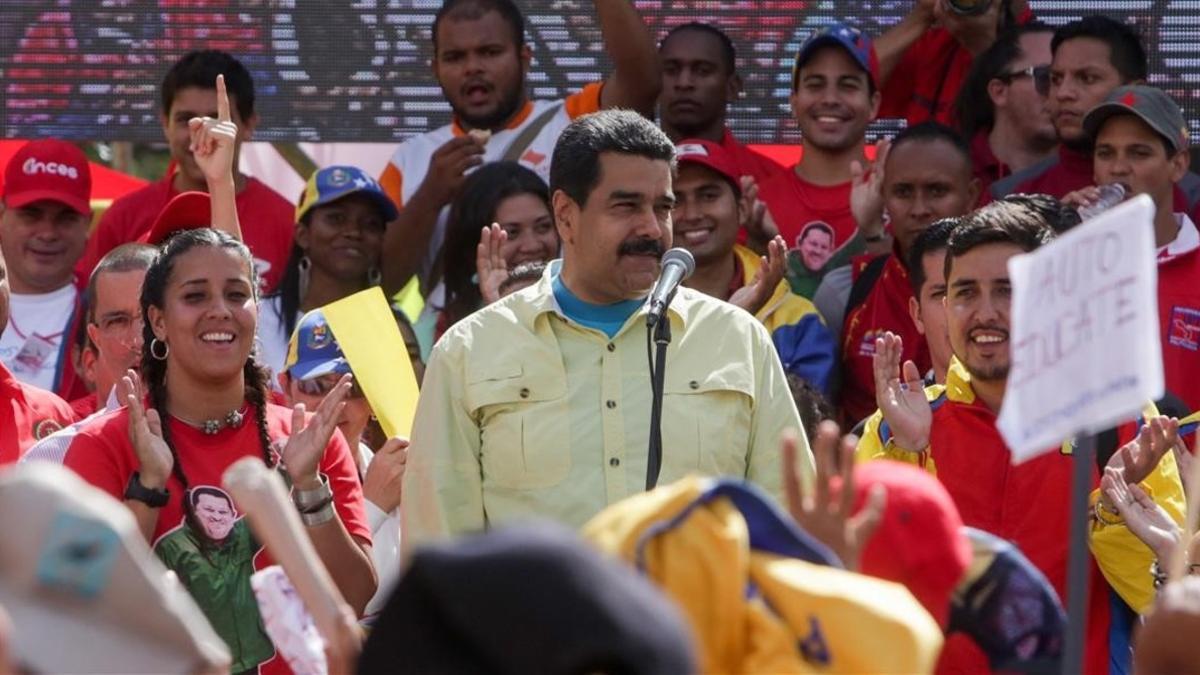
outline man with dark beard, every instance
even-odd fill
[[[631,111],[606,111],[583,117],[565,129],[554,150],[551,184],[554,217],[563,245],[563,258],[552,262],[537,284],[495,302],[449,328],[432,352],[416,413],[404,488],[403,529],[406,549],[429,539],[534,517],[550,518],[576,528],[609,505],[645,490],[650,436],[651,386],[647,364],[647,297],[660,272],[660,257],[672,242],[674,144],[653,123]],[[784,429],[802,427],[779,357],[766,328],[745,310],[682,286],[661,320],[670,322],[673,340],[667,353],[662,416],[662,464],[658,483],[664,485],[691,473],[748,478],[778,497],[782,496],[779,439]],[[801,434],[800,470],[810,478],[813,459]]]
[[[652,35],[629,0],[596,1],[597,17],[614,70],[603,82],[593,83],[560,101],[530,100],[525,90],[533,52],[524,39],[524,18],[513,0],[447,0],[438,11],[432,26],[432,71],[454,115],[451,123],[401,143],[379,181],[401,211],[397,220],[389,224],[384,244],[383,284],[386,290],[396,291],[416,273],[426,283],[444,238],[446,206],[453,200],[469,171],[484,162],[504,160],[519,161],[548,181],[553,147],[558,136],[573,119],[604,108],[621,107],[652,115],[661,82],[659,62]]]

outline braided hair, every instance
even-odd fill
[[[147,272],[142,289],[140,303],[143,316],[149,317],[149,307],[163,309],[165,292],[172,275],[176,260],[185,253],[200,247],[220,248],[233,251],[242,258],[250,271],[252,287],[257,288],[252,256],[244,244],[226,233],[209,228],[201,228],[178,232],[166,241]],[[162,437],[171,452],[173,460],[173,474],[187,492],[189,484],[173,442],[167,417],[168,395],[166,383],[167,362],[153,357],[154,350],[148,348],[142,353],[141,376],[148,389],[150,404],[162,417]],[[253,351],[244,365],[245,398],[254,407],[256,424],[264,461],[271,468],[275,463],[267,428],[266,411],[269,376],[265,368],[258,364]],[[145,321],[143,329],[144,344],[149,346],[156,338],[149,321]]]

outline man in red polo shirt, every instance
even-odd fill
[[[978,181],[971,176],[969,155],[965,141],[948,127],[930,121],[906,129],[896,137],[885,163],[882,189],[894,239],[893,252],[879,256],[864,255],[854,259],[851,264],[828,273],[816,293],[817,308],[839,335],[842,374],[840,402],[845,422],[851,427],[876,409],[873,361],[876,337],[889,331],[903,336],[906,360],[914,360],[923,373],[932,365],[924,337],[918,330],[908,309],[913,295],[906,264],[912,243],[934,220],[966,214],[974,205],[979,193]]]
[[[876,89],[877,65],[870,38],[857,29],[843,24],[833,24],[815,33],[802,45],[796,56],[792,79],[791,108],[802,134],[803,156],[798,164],[760,183],[758,198],[764,203],[789,249],[799,248],[805,231],[813,222],[821,222],[833,228],[835,250],[851,240],[858,228],[851,206],[853,165],[866,166],[865,131],[878,110],[880,95]],[[883,238],[881,226],[875,237]]]
[[[0,466],[16,462],[26,450],[39,440],[74,422],[74,414],[67,403],[50,392],[22,383],[0,361]],[[9,316],[9,280],[3,254],[0,249],[0,333],[7,324]]]
[[[1187,125],[1177,103],[1160,89],[1144,85],[1117,88],[1103,103],[1092,110],[1084,120],[1085,131],[1094,141],[1094,171],[1096,185],[1120,183],[1127,187],[1127,196],[1146,194],[1152,197],[1156,205],[1155,230],[1158,249],[1158,296],[1165,381],[1168,391],[1181,398],[1192,411],[1200,410],[1200,232],[1189,215],[1174,208],[1176,184],[1186,173],[1189,161]],[[1064,200],[1080,205],[1097,194],[1093,188],[1069,194]]]
[[[1035,79],[1047,77],[1051,61],[1050,43],[1054,30],[1045,24],[1034,21],[1004,32],[991,47],[976,59],[955,102],[955,116],[959,131],[969,140],[975,173],[984,191],[994,182],[1041,162],[1054,155],[1059,141],[1043,97],[1038,91]]]
[[[904,118],[909,126],[931,119],[949,125],[953,123],[953,103],[975,57],[990,47],[998,35],[1014,25],[1026,23],[1033,17],[1026,0],[994,0],[975,4],[987,7],[982,13],[966,14],[955,11],[949,0],[916,0],[913,9],[902,21],[879,37],[876,43],[880,67],[880,86],[884,95],[879,115],[883,118]]]
[[[739,176],[752,176],[758,183],[784,170],[779,164],[739,143],[726,125],[727,106],[741,93],[742,81],[736,70],[736,51],[730,38],[717,27],[703,23],[692,22],[683,24],[671,30],[661,41],[659,51],[663,72],[663,84],[658,103],[661,126],[674,143],[685,139],[700,139],[718,143],[736,162]]]
[[[1113,90],[1120,86],[1144,82],[1148,72],[1145,48],[1135,30],[1129,26],[1104,16],[1095,15],[1064,25],[1056,30],[1051,45],[1053,56],[1047,88],[1047,105],[1061,144],[1057,156],[994,183],[988,196],[992,199],[1015,193],[1041,193],[1059,197],[1093,184],[1092,140],[1083,128],[1084,117],[1093,108],[1102,103]],[[1174,211],[1190,212],[1194,218],[1200,206],[1200,177],[1189,172],[1178,181],[1174,193]]]
[[[166,178],[116,200],[102,217],[77,268],[80,277],[85,280],[103,256],[118,245],[134,241],[146,234],[169,201],[180,192],[195,191],[208,192],[208,185],[192,154],[189,121],[197,117],[218,117],[216,78],[223,73],[231,105],[231,119],[239,127],[238,144],[250,139],[258,121],[254,108],[255,92],[250,74],[238,60],[226,53],[214,50],[190,52],[174,64],[163,80],[161,121],[175,169]],[[273,289],[280,279],[290,251],[294,226],[294,204],[256,179],[235,173],[236,203],[245,242],[255,257],[255,265],[265,291]]]

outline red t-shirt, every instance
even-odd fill
[[[974,176],[980,180],[980,186],[981,194],[987,195],[993,183],[1011,174],[1011,170],[996,157],[990,146],[988,130],[981,130],[970,140],[970,155],[973,167]]]
[[[72,400],[69,404],[75,413],[77,420],[81,420],[95,413],[101,407],[99,403],[98,396],[94,391],[82,397]]]
[[[908,301],[913,296],[907,271],[898,254],[891,254],[867,296],[860,305],[847,313],[844,322],[841,347],[842,367],[841,405],[846,425],[852,426],[877,410],[873,363],[875,340],[888,331],[901,336],[903,345],[901,363],[912,359],[920,372],[925,374],[931,367],[931,359],[924,336],[918,331],[908,311]],[[852,261],[852,276],[857,281],[865,267],[878,256],[866,255]]]
[[[278,284],[290,254],[295,221],[295,205],[253,177],[247,177],[243,190],[235,197],[239,220],[245,242],[255,257],[255,266],[262,280],[264,292],[270,292]],[[148,185],[117,200],[106,210],[89,240],[83,256],[77,266],[78,277],[85,282],[102,257],[118,245],[135,241],[149,231],[160,212],[173,197],[179,194],[172,185],[172,175],[162,180]]]
[[[945,28],[935,27],[929,29],[903,53],[900,61],[891,72],[882,89],[882,100],[878,118],[905,118],[909,127],[931,119],[953,127],[953,104],[973,61],[971,53],[961,46]],[[1035,17],[1027,7],[1015,22],[1021,26]]]
[[[761,183],[759,187],[759,197],[766,205],[789,249],[799,247],[801,236],[810,225],[819,222],[829,225],[834,230],[834,240],[831,253],[851,238],[857,229],[850,205],[851,182],[828,186],[816,185],[802,179],[792,170],[785,170],[774,175]]]
[[[760,184],[776,174],[786,172],[785,168],[773,160],[759,153],[740,143],[732,134],[730,130],[726,128],[720,143],[724,150],[730,154],[737,163],[740,175],[750,175]]]
[[[75,422],[74,412],[68,404],[53,393],[31,386],[17,380],[4,364],[0,362],[0,466],[16,463],[31,446],[53,433]]]
[[[206,496],[199,496],[195,525],[185,521],[181,485],[173,475],[167,485],[171,500],[160,512],[153,536],[155,553],[179,578],[234,653],[235,666],[247,666],[243,650],[255,646],[261,673],[291,672],[282,658],[276,654],[265,634],[249,583],[249,575],[274,563],[249,532],[248,525],[221,487],[223,473],[233,462],[247,456],[262,457],[263,452],[252,407],[240,428],[226,428],[211,436],[168,415],[173,445],[191,489],[205,488]],[[68,450],[63,463],[89,482],[121,500],[128,482],[138,465],[128,434],[128,409],[122,408],[83,425]],[[369,544],[371,536],[355,462],[340,431],[333,436],[320,463],[320,471],[328,477],[338,515],[350,535]],[[284,440],[290,435],[292,410],[268,404],[266,416],[270,440]]]
[[[1193,250],[1166,261],[1160,261],[1158,268],[1158,297],[1165,382],[1167,390],[1181,398],[1192,412],[1200,409],[1200,250]]]

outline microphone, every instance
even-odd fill
[[[679,285],[693,274],[695,267],[695,262],[691,253],[685,249],[676,247],[669,250],[664,254],[661,260],[661,273],[650,295],[649,301],[650,307],[646,320],[648,327],[654,327],[664,314]]]

